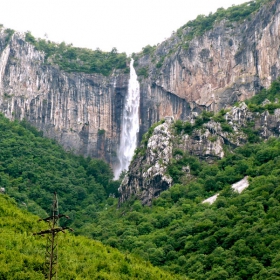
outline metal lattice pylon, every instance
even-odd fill
[[[59,220],[61,217],[65,217],[68,219],[69,217],[65,215],[59,214],[58,205],[58,200],[56,192],[54,194],[51,216],[44,219],[40,219],[39,221],[46,221],[49,225],[49,229],[38,232],[32,235],[40,235],[42,236],[47,235],[47,239],[45,259],[45,279],[51,280],[52,279],[57,279],[58,261],[58,233],[61,232],[65,233],[66,229],[73,231],[70,227],[59,227]]]

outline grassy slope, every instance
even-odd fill
[[[150,263],[142,261],[128,254],[121,254],[118,250],[105,246],[98,242],[82,237],[75,237],[67,232],[64,236],[61,232],[59,242],[59,279],[153,279],[183,279],[162,271],[158,268],[152,267]],[[41,230],[46,225],[38,223],[38,217],[34,216],[27,212],[17,208],[15,203],[8,196],[0,195],[0,279],[31,279],[44,279],[42,272],[44,263],[45,245],[45,237],[32,236],[32,233]]]

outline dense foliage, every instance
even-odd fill
[[[228,112],[224,109],[220,110],[215,116],[213,112],[207,111],[202,111],[202,113],[195,119],[193,124],[188,121],[176,120],[174,124],[174,128],[176,133],[179,135],[183,133],[191,135],[192,134],[194,130],[201,129],[205,123],[206,123],[211,120],[215,121],[220,123],[222,130],[222,131],[227,132],[233,132],[233,131],[232,127],[228,124],[227,124],[226,120],[223,116]]]
[[[247,127],[243,127],[243,131],[248,135],[248,143],[241,147],[227,150],[224,158],[209,164],[179,149],[173,149],[173,158],[168,166],[167,171],[175,184],[168,190],[161,193],[160,197],[154,200],[152,207],[143,207],[140,201],[133,199],[126,202],[116,213],[116,203],[107,209],[99,212],[92,224],[88,224],[80,228],[78,232],[87,235],[119,249],[132,252],[150,261],[154,264],[177,273],[187,275],[193,279],[232,279],[236,280],[259,279],[278,279],[280,275],[280,260],[278,252],[280,248],[279,216],[280,202],[280,138],[271,138],[265,142],[261,140],[251,123]],[[177,134],[176,138],[179,142],[180,135],[185,133],[190,134],[196,129],[201,129],[203,124],[212,119],[224,126],[225,130],[229,132],[225,118],[226,110],[222,111],[215,115],[205,111],[193,124],[177,121],[174,125],[174,129]],[[275,81],[269,89],[264,90],[247,102],[251,107],[254,103],[262,111],[269,110],[263,102],[267,98],[273,101],[278,98],[280,90],[280,81]],[[249,177],[250,187],[240,194],[232,190],[231,185],[245,177]],[[144,155],[143,151],[155,127],[151,127],[150,131],[143,137],[142,145],[138,151],[138,156]],[[218,200],[212,205],[200,203],[205,199],[219,192]],[[190,166],[191,173],[187,174],[182,168]]]
[[[11,122],[0,114],[0,186],[5,188],[7,193],[15,198],[19,205],[36,214],[45,215],[45,211],[48,211],[52,200],[52,194],[55,190],[60,198],[60,207],[62,212],[67,212],[71,217],[75,224],[71,226],[77,227],[93,218],[98,210],[106,205],[106,199],[112,194],[117,196],[118,181],[113,181],[113,173],[108,164],[101,160],[86,158],[64,151],[62,147],[51,140],[41,137],[41,133],[31,126],[26,121],[18,122],[19,121]]]
[[[208,165],[186,154],[179,160],[169,167],[169,172],[175,181],[179,182],[168,190],[163,192],[159,198],[154,200],[152,208],[143,207],[138,200],[131,200],[124,205],[116,212],[116,205],[110,207],[105,211],[99,212],[95,222],[84,226],[79,232],[99,240],[114,247],[132,252],[150,261],[155,265],[161,266],[174,272],[184,274],[194,279],[277,279],[280,275],[279,256],[278,252],[280,248],[279,218],[280,180],[280,139],[271,139],[265,143],[249,144],[239,148],[214,164]],[[240,195],[231,190],[230,185],[249,175],[251,186]],[[217,192],[221,193],[214,205],[200,204],[203,199],[209,197]],[[181,167],[187,164],[191,165],[192,177],[187,177],[180,173]]]
[[[133,279],[165,279],[187,279],[164,272],[157,268],[151,266],[149,262],[142,261],[135,257],[128,254],[123,255],[118,251],[108,246],[104,246],[100,243],[83,237],[75,237],[68,233],[64,234],[59,235],[59,259],[58,279],[98,279],[102,280]],[[38,217],[29,214],[25,211],[18,209],[13,201],[0,193],[0,279],[5,280],[44,280],[43,272],[44,266],[45,247],[46,241],[45,237],[36,236],[32,236],[33,232],[40,231],[45,225],[38,222]]]
[[[213,112],[203,111],[200,116],[198,116],[195,120],[194,124],[192,124],[189,122],[188,121],[184,122],[182,120],[178,119],[174,124],[174,128],[177,134],[181,134],[182,132],[190,135],[195,129],[199,129],[202,128],[203,124],[209,121],[212,116],[213,118],[214,114]],[[216,115],[219,116],[225,114],[225,111],[223,110]],[[221,118],[222,122],[225,122],[224,118]]]
[[[89,50],[91,49],[73,47],[72,44],[68,45],[63,42],[59,44],[43,39],[37,39],[29,32],[27,32],[25,38],[26,41],[34,45],[36,49],[45,53],[46,57],[55,64],[59,65],[60,68],[65,71],[70,72],[96,73],[100,73],[106,76],[112,73],[113,69],[120,69],[127,73],[129,72],[127,61],[127,57],[125,53],[118,53],[116,48],[113,48],[111,52],[104,52],[98,49],[96,50]]]

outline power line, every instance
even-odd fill
[[[61,232],[65,233],[65,230],[73,231],[73,229],[68,227],[59,227],[59,219],[63,217],[69,219],[69,217],[63,214],[59,214],[58,203],[57,193],[54,191],[54,195],[52,207],[52,215],[46,218],[38,220],[40,221],[44,221],[48,223],[49,229],[38,232],[32,235],[38,235],[42,236],[47,235],[46,251],[45,258],[45,279],[51,280],[52,279],[57,279],[58,261],[58,233]]]

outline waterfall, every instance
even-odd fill
[[[130,66],[130,77],[129,81],[128,94],[125,101],[123,114],[122,121],[122,128],[120,138],[120,144],[118,152],[119,165],[114,170],[115,179],[118,179],[120,174],[124,170],[128,170],[129,165],[132,158],[135,150],[137,146],[137,139],[139,131],[139,105],[140,97],[139,84],[137,80],[137,76],[135,70],[133,66],[133,59],[131,59]]]

